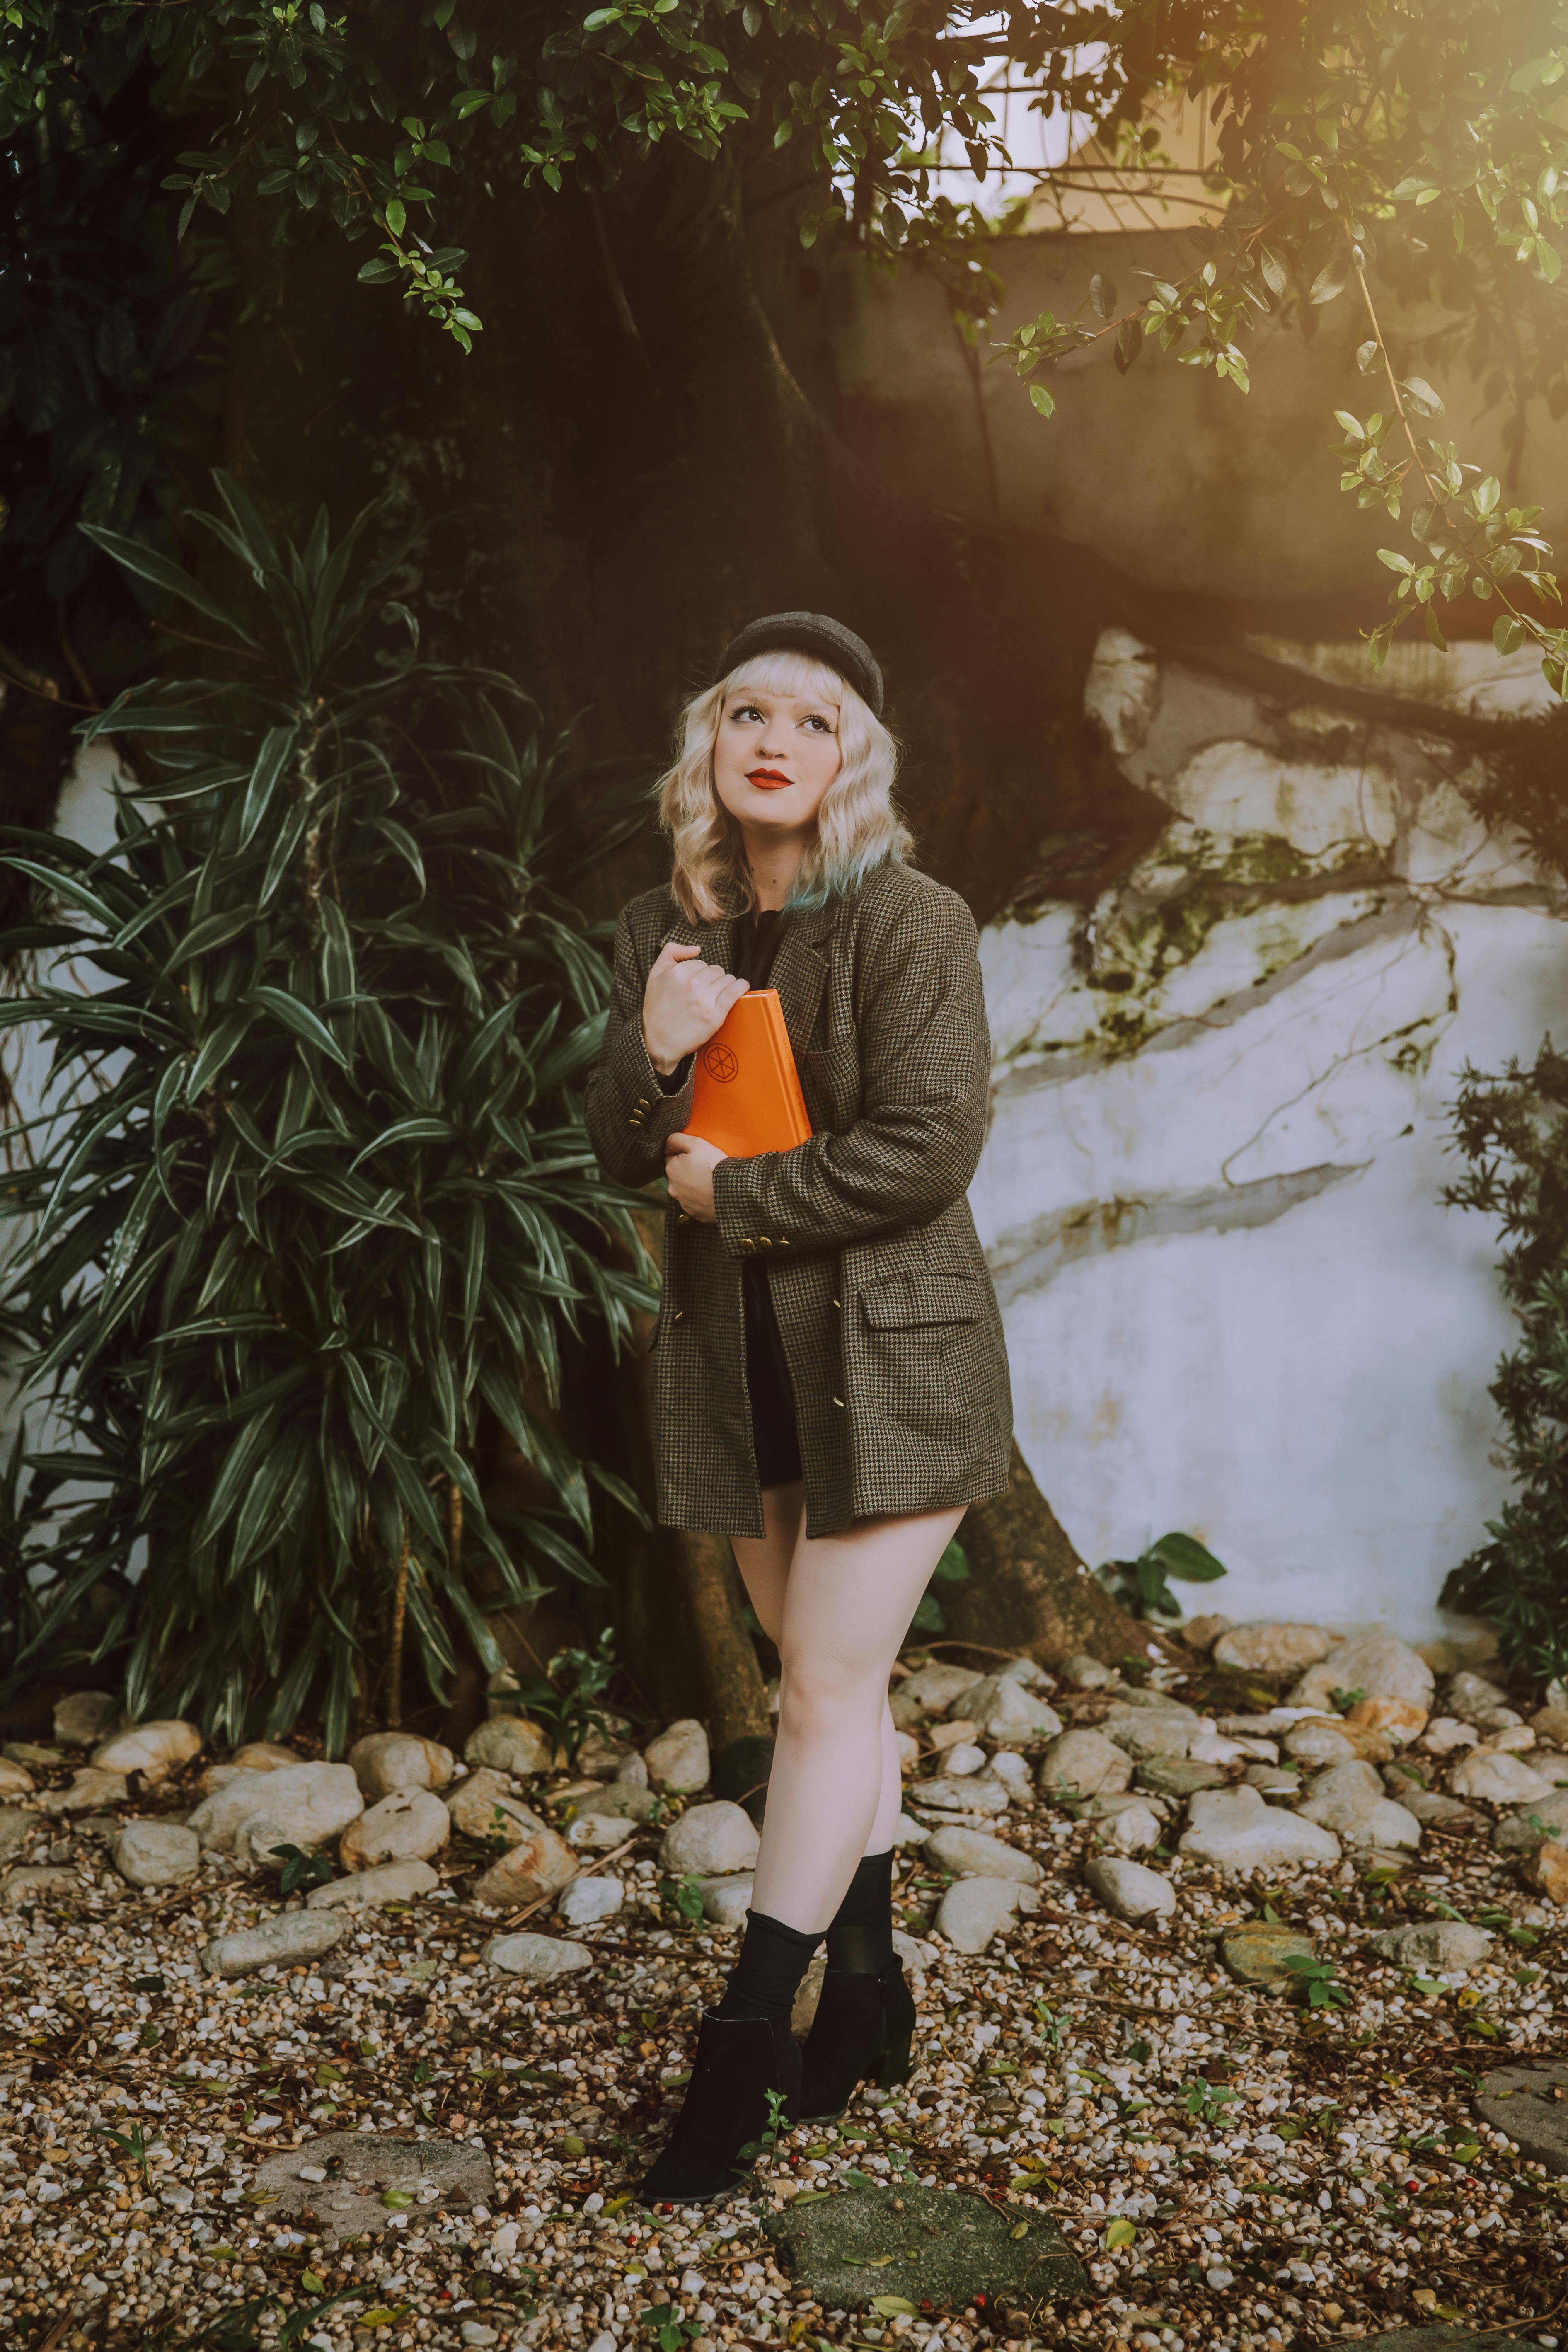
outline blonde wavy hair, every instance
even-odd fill
[[[837,707],[841,766],[818,811],[816,839],[807,851],[788,902],[792,908],[818,906],[835,895],[849,895],[878,865],[905,859],[913,845],[891,802],[899,754],[896,740],[856,689],[828,664],[807,653],[782,648],[753,657],[688,700],[677,728],[677,757],[656,788],[660,823],[673,846],[672,890],[684,913],[693,921],[710,921],[747,911],[757,903],[740,827],[716,795],[712,756],[729,695],[740,688],[819,698]]]

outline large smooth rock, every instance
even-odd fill
[[[1398,1849],[1420,1844],[1421,1825],[1405,1807],[1386,1795],[1375,1769],[1369,1764],[1355,1760],[1331,1766],[1313,1780],[1308,1797],[1298,1809],[1298,1817],[1336,1832],[1350,1843]]]
[[[577,1874],[578,1857],[557,1833],[546,1828],[518,1842],[473,1884],[472,1900],[495,1908],[510,1908],[529,1905],[556,1891]]]
[[[1118,1670],[1086,1654],[1079,1654],[1069,1657],[1058,1670],[1061,1678],[1072,1689],[1086,1691],[1102,1688],[1118,1683],[1121,1678]]]
[[[1434,1973],[1468,1972],[1488,1959],[1495,1940],[1491,1932],[1462,1921],[1431,1920],[1406,1925],[1373,1935],[1369,1940],[1372,1949],[1396,1965]]]
[[[1225,1767],[1198,1759],[1163,1754],[1144,1758],[1135,1768],[1134,1778],[1137,1790],[1179,1800],[1190,1799],[1194,1794],[1219,1788],[1226,1782],[1228,1776]]]
[[[1092,1891],[1116,1916],[1131,1923],[1153,1916],[1170,1916],[1176,1909],[1176,1890],[1168,1878],[1133,1861],[1112,1856],[1096,1856],[1085,1865],[1085,1879]]]
[[[1449,1774],[1449,1790],[1454,1797],[1510,1806],[1548,1798],[1553,1793],[1553,1783],[1511,1753],[1481,1750],[1464,1755]]]
[[[955,1711],[969,1721],[994,1746],[1021,1749],[1054,1737],[1064,1729],[1060,1716],[1013,1675],[1004,1671],[974,1683],[954,1704]]]
[[[430,1789],[405,1789],[382,1799],[354,1820],[342,1834],[338,1852],[344,1869],[355,1871],[391,1862],[428,1859],[447,1843],[452,1828],[451,1815],[440,1798]]]
[[[307,1762],[265,1773],[247,1772],[203,1800],[187,1822],[205,1847],[232,1853],[247,1822],[264,1818],[278,1843],[287,1841],[308,1851],[339,1836],[363,1810],[363,1800],[353,1773],[347,1764]]]
[[[464,1758],[470,1766],[488,1767],[521,1779],[548,1771],[555,1759],[551,1736],[542,1727],[523,1717],[500,1714],[477,1727],[465,1744]]]
[[[1338,1722],[1319,1718],[1298,1723],[1286,1731],[1281,1743],[1285,1756],[1300,1764],[1331,1764],[1355,1759],[1357,1753],[1355,1745]]]
[[[456,1830],[476,1840],[501,1840],[510,1846],[546,1830],[549,1825],[510,1793],[508,1775],[493,1769],[482,1768],[470,1773],[445,1796],[444,1802]]]
[[[611,1785],[586,1792],[576,1800],[570,1817],[599,1816],[622,1824],[639,1824],[654,1818],[662,1809],[662,1801],[648,1786],[619,1781]]]
[[[122,1711],[119,1696],[106,1692],[89,1690],[71,1692],[56,1702],[53,1710],[53,1738],[60,1747],[89,1749],[105,1738],[118,1724]]]
[[[733,1932],[743,1930],[750,1909],[753,1881],[752,1873],[703,1877],[700,1882],[705,1920]]]
[[[21,1912],[55,1900],[67,1898],[83,1891],[81,1879],[74,1870],[43,1864],[20,1865],[12,1869],[0,1887],[0,1909],[9,1913]]]
[[[1191,1859],[1210,1864],[1228,1875],[1247,1875],[1254,1870],[1300,1866],[1322,1866],[1341,1859],[1340,1841],[1331,1831],[1277,1807],[1269,1807],[1257,1790],[1244,1784],[1229,1789],[1196,1792],[1190,1802],[1190,1826],[1180,1841],[1179,1851]]]
[[[1008,1785],[991,1773],[979,1772],[966,1777],[939,1776],[925,1781],[914,1781],[908,1786],[907,1802],[934,1811],[994,1815],[1006,1811],[1012,1797]]]
[[[1528,1718],[1531,1727],[1536,1733],[1538,1739],[1549,1742],[1560,1748],[1568,1749],[1568,1706],[1546,1705]]]
[[[565,1832],[567,1842],[574,1850],[605,1853],[623,1848],[635,1834],[636,1822],[622,1815],[586,1811],[571,1819]]]
[[[556,1914],[565,1926],[579,1928],[590,1927],[619,1913],[626,1898],[623,1882],[613,1874],[582,1876],[564,1888],[556,1905]]]
[[[201,1966],[207,1974],[232,1980],[269,1966],[321,1957],[336,1946],[346,1933],[347,1921],[330,1913],[308,1910],[279,1914],[252,1928],[220,1935],[208,1943],[199,1954]]]
[[[1177,1636],[1185,1647],[1199,1654],[1212,1654],[1220,1637],[1232,1629],[1235,1622],[1222,1612],[1201,1612],[1196,1616],[1186,1620],[1176,1629]]]
[[[1546,1838],[1526,1857],[1524,1874],[1528,1883],[1555,1905],[1568,1906],[1568,1851],[1560,1839]]]
[[[1451,1676],[1445,1692],[1445,1709],[1450,1715],[1465,1721],[1474,1722],[1487,1714],[1508,1706],[1508,1693],[1495,1681],[1472,1671],[1461,1671]]]
[[[1476,1746],[1480,1737],[1476,1727],[1454,1717],[1439,1716],[1429,1719],[1420,1741],[1421,1748],[1434,1755],[1443,1755]]]
[[[941,1662],[934,1662],[916,1670],[894,1686],[899,1696],[917,1702],[929,1715],[944,1714],[960,1693],[974,1687],[975,1676],[973,1669]]]
[[[660,1858],[664,1867],[677,1876],[722,1874],[752,1870],[757,1859],[760,1843],[757,1830],[742,1806],[727,1801],[715,1801],[690,1808],[672,1824],[663,1839]]]
[[[926,2312],[962,2312],[983,2295],[988,2306],[1035,2311],[1049,2302],[1079,2298],[1092,2292],[1083,2269],[1069,2252],[1055,2222],[1039,2210],[997,2207],[973,2192],[902,2183],[898,2189],[854,2189],[802,2204],[793,2203],[761,2222],[788,2275],[825,2309],[868,2310],[882,2296]]]
[[[242,1747],[226,1762],[209,1764],[198,1777],[197,1785],[205,1795],[212,1794],[234,1781],[246,1772],[258,1773],[289,1769],[304,1760],[294,1750],[271,1742],[250,1742]]]
[[[6,1801],[36,1793],[36,1783],[32,1776],[25,1767],[7,1759],[0,1758],[0,1800]]]
[[[1100,1793],[1126,1790],[1132,1778],[1132,1762],[1126,1751],[1093,1728],[1077,1728],[1065,1731],[1047,1744],[1037,1783],[1047,1795],[1085,1799]]]
[[[46,1813],[58,1816],[96,1811],[122,1805],[128,1801],[129,1791],[125,1775],[90,1765],[78,1769],[67,1789],[47,1790],[38,1797],[39,1808]]]
[[[404,1790],[445,1789],[452,1779],[456,1760],[450,1750],[438,1742],[402,1731],[384,1731],[369,1735],[353,1744],[347,1759],[368,1805]]]
[[[1312,1624],[1279,1622],[1258,1622],[1237,1625],[1223,1633],[1211,1652],[1215,1664],[1277,1676],[1301,1673],[1328,1657],[1336,1646],[1336,1636]]]
[[[1192,1738],[1205,1721],[1194,1710],[1174,1701],[1155,1708],[1120,1702],[1114,1704],[1100,1727],[1105,1737],[1139,1760],[1153,1756],[1185,1758]]]
[[[1316,1955],[1312,1939],[1296,1930],[1262,1921],[1250,1921],[1227,1930],[1219,1940],[1220,1957],[1230,1972],[1242,1981],[1268,1985],[1289,1986],[1295,1979],[1295,1972],[1289,1964],[1293,1959],[1310,1959]]]
[[[36,1811],[7,1807],[0,1809],[0,1865],[10,1862],[25,1846],[31,1836],[45,1826],[45,1816]]]
[[[483,1948],[483,1958],[490,1967],[536,1984],[546,1984],[593,1966],[593,1955],[587,1948],[570,1940],[530,1933],[515,1933],[494,1937]]]
[[[1427,1726],[1426,1711],[1408,1700],[1389,1696],[1370,1696],[1352,1706],[1344,1720],[1352,1731],[1382,1733],[1396,1749],[1421,1737]]]
[[[133,1886],[143,1888],[175,1883],[195,1874],[200,1867],[201,1847],[196,1832],[179,1823],[157,1820],[139,1820],[127,1822],[121,1830],[110,1851],[115,1869]]]
[[[704,1725],[695,1718],[676,1721],[644,1748],[643,1756],[653,1788],[680,1794],[695,1793],[708,1786],[711,1770],[710,1744]]]
[[[935,1918],[935,1928],[958,1951],[974,1956],[984,1951],[994,1936],[1007,1926],[1019,1908],[1019,1883],[987,1877],[975,1877],[957,1881],[943,1895]]]
[[[1291,1705],[1328,1709],[1332,1706],[1334,1690],[1358,1690],[1365,1698],[1401,1698],[1420,1710],[1424,1719],[1431,1711],[1435,1679],[1431,1669],[1411,1646],[1391,1635],[1367,1633],[1336,1645],[1321,1662],[1311,1666],[1291,1691]]]
[[[1522,2157],[1556,2174],[1568,2173],[1568,2067],[1559,2063],[1523,2062],[1500,2067],[1484,2076],[1475,2101],[1476,2111],[1482,2120],[1518,2143]]]
[[[1522,1807],[1520,1811],[1499,1823],[1493,1833],[1493,1845],[1502,1851],[1531,1851],[1554,1831],[1558,1833],[1556,1842],[1568,1843],[1568,1790],[1556,1790]]]
[[[465,2214],[477,2205],[494,2206],[495,2184],[491,2160],[479,2142],[405,2137],[382,2130],[325,2133],[263,2156],[254,2174],[254,2189],[268,2200],[260,2209],[269,2220],[289,2220],[307,2211],[330,2243],[388,2231],[405,2211],[417,2214],[422,2224],[448,2213]],[[384,2202],[387,2191],[394,2192],[394,2203]]]
[[[987,1834],[955,1826],[944,1826],[934,1831],[924,1842],[923,1853],[939,1868],[958,1877],[981,1876],[1037,1885],[1042,1875],[1038,1864],[1029,1855]]]
[[[148,1784],[159,1783],[201,1753],[204,1739],[197,1725],[182,1719],[148,1720],[111,1733],[92,1751],[90,1762],[98,1769],[126,1775],[138,1771]]]
[[[414,1901],[435,1891],[441,1884],[439,1874],[427,1861],[414,1859],[382,1864],[312,1888],[305,1898],[309,1909],[355,1910],[371,1909],[385,1904]]]
[[[1103,1848],[1110,1853],[1131,1855],[1150,1851],[1161,1842],[1162,1822],[1151,1803],[1135,1803],[1119,1811],[1108,1820],[1101,1832]]]

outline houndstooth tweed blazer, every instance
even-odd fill
[[[763,1523],[746,1389],[741,1270],[746,1257],[763,1254],[796,1402],[809,1536],[837,1532],[859,1518],[978,1503],[1007,1486],[1012,1397],[995,1297],[965,1195],[983,1143],[988,1099],[989,1045],[973,920],[960,898],[910,866],[886,864],[851,898],[790,917],[769,981],[779,993],[814,1132],[810,1141],[786,1152],[723,1160],[715,1171],[716,1224],[668,1212],[662,1305],[655,1332],[655,1444],[661,1522],[727,1535],[761,1536]],[[665,1140],[689,1118],[693,1088],[665,1096],[643,1045],[640,1013],[648,970],[668,939],[698,945],[707,962],[725,966],[733,925],[688,921],[667,887],[635,899],[618,922],[609,1026],[587,1097],[588,1130],[602,1166],[618,1180],[640,1186],[662,1176]]]

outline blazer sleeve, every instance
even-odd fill
[[[587,1088],[584,1115],[589,1139],[599,1163],[609,1176],[637,1188],[664,1176],[664,1139],[684,1128],[692,1108],[694,1058],[688,1057],[684,1085],[667,1093],[648,1057],[640,1024],[646,975],[640,969],[627,915],[623,911],[616,928],[611,998],[605,1040]]]
[[[975,926],[966,906],[952,893],[914,899],[868,956],[858,1013],[863,1097],[862,1114],[844,1134],[821,1134],[786,1152],[722,1160],[714,1171],[714,1195],[720,1235],[731,1255],[834,1248],[932,1217],[965,1194],[978,1161],[989,1104],[990,1051]]]

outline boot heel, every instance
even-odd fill
[[[884,2090],[889,2090],[907,2082],[911,2071],[911,2034],[906,2033],[899,2040],[890,2043],[878,2063],[875,2074],[876,2087]]]

